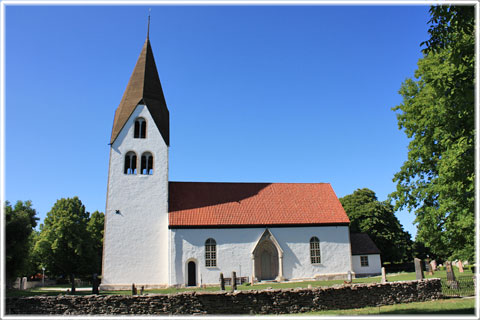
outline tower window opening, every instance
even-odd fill
[[[136,154],[133,152],[128,152],[125,157],[124,172],[126,174],[137,174],[137,167],[136,169],[137,158]]]
[[[141,159],[141,174],[146,175],[152,175],[153,173],[153,156],[151,153],[147,152],[146,152],[142,154]]]
[[[141,118],[137,118],[135,121],[134,128],[134,138],[140,138],[144,139],[146,136],[146,123],[145,119]]]

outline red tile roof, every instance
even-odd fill
[[[349,219],[329,183],[223,183],[201,182],[169,182],[169,228],[206,227],[273,226],[291,225],[349,224]]]

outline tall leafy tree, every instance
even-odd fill
[[[69,276],[72,286],[72,292],[75,292],[74,279],[75,275],[84,275],[89,273],[94,262],[92,258],[94,255],[91,238],[87,230],[89,219],[89,214],[77,196],[73,198],[61,199],[57,201],[47,215],[41,228],[40,236],[34,247],[42,259],[42,263],[52,274]]]
[[[408,158],[394,177],[393,181],[397,183],[396,191],[391,194],[391,198],[395,200],[395,209],[405,208],[415,212],[418,230],[417,241],[421,241],[436,255],[444,259],[448,258],[473,259],[475,250],[474,189],[475,172],[474,147],[475,127],[474,122],[475,36],[474,6],[433,6],[430,10],[431,16],[429,33],[431,38],[424,42],[423,57],[418,62],[418,69],[414,72],[415,79],[408,79],[403,83],[399,92],[403,98],[403,102],[392,109],[397,112],[398,126],[404,130],[410,141],[408,148]]]
[[[410,259],[409,252],[412,243],[410,234],[404,230],[399,221],[394,214],[392,205],[387,202],[378,201],[375,192],[366,188],[361,189],[357,189],[354,193],[339,199],[351,222],[350,227],[350,232],[363,232],[367,233],[381,251],[381,255],[383,262],[402,262]]]
[[[32,207],[31,201],[18,201],[13,208],[8,201],[5,204],[5,232],[6,274],[8,281],[15,277],[25,275],[29,272],[28,267],[29,257],[32,251],[32,234],[37,224],[38,219],[36,216],[36,211]]]
[[[90,216],[87,225],[87,231],[91,239],[91,246],[94,253],[92,259],[92,266],[91,273],[101,274],[102,261],[103,245],[104,223],[104,214],[98,211],[94,211]]]

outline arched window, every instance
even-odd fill
[[[148,175],[154,174],[153,173],[153,156],[151,153],[147,152],[146,152],[142,154],[141,159],[141,174]]]
[[[312,237],[310,240],[310,247],[311,263],[313,264],[317,264],[321,263],[320,246],[320,242],[318,238],[316,237]]]
[[[136,167],[137,169],[136,163],[137,165],[137,157],[135,153],[131,151],[126,154],[125,158],[124,173],[127,174],[136,174],[137,172]]]
[[[145,138],[146,136],[146,122],[144,118],[138,118],[135,120],[134,131],[134,138]]]
[[[205,245],[205,263],[206,267],[216,267],[216,242],[214,239],[210,238],[206,240]]]

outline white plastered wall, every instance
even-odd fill
[[[367,254],[363,255],[353,255],[352,257],[352,261],[353,271],[354,271],[356,275],[369,274],[381,274],[381,262],[380,255],[378,254],[372,254],[368,255]],[[370,265],[363,267],[361,265],[361,261],[360,257],[363,256],[367,256],[368,258],[368,264]]]
[[[171,263],[170,285],[183,285],[187,284],[186,267],[187,261],[193,260],[197,261],[197,285],[204,284],[218,284],[220,271],[229,278],[234,270],[239,278],[247,276],[251,279],[253,267],[252,252],[257,242],[266,228],[229,228],[227,229],[170,229],[171,255],[170,259]],[[294,227],[268,228],[278,242],[283,251],[283,275],[287,280],[304,279],[311,279],[317,276],[346,274],[351,268],[351,256],[348,226],[327,226],[323,227],[316,226],[312,227]],[[209,268],[205,267],[205,241],[209,238],[214,238],[217,244],[217,267]],[[314,236],[318,237],[320,241],[322,264],[312,265],[310,259],[310,239]]]
[[[111,147],[110,156],[108,189],[107,194],[102,283],[101,289],[131,287],[133,282],[139,287],[143,285],[147,288],[164,286],[168,285],[168,148],[155,124],[147,107],[143,105],[138,105]],[[137,175],[124,175],[124,166],[125,156],[128,151],[134,151],[137,156]],[[143,152],[150,152],[153,156],[153,175],[140,175],[140,160]],[[147,124],[146,139],[133,139],[134,122],[137,117],[143,117]]]

